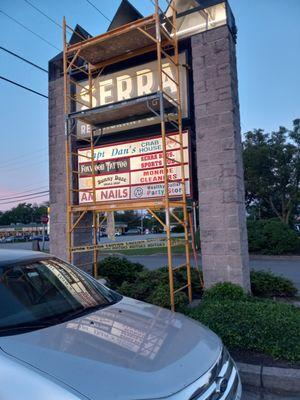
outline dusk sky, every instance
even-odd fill
[[[230,3],[235,16],[238,29],[237,56],[239,80],[242,132],[261,127],[267,131],[276,130],[280,124],[290,129],[293,119],[300,117],[300,0],[231,0]],[[26,194],[48,190],[48,103],[46,99],[0,80],[1,125],[0,168],[0,210],[4,210],[16,205],[19,201],[9,203],[11,197],[20,195],[20,199]],[[4,14],[0,12],[1,34],[0,45],[18,54],[47,69],[48,60],[55,56],[62,47],[62,34],[61,29],[32,8],[25,0],[1,0],[0,9],[51,43],[53,47],[18,25]],[[94,36],[105,31],[109,22],[103,17],[85,0],[63,0],[59,1],[41,0],[28,0],[60,24],[64,14],[69,25],[74,26],[78,23]],[[28,65],[0,49],[1,63],[0,75],[47,95],[48,85],[47,74]],[[121,0],[101,1],[91,0],[111,20]],[[151,14],[152,8],[150,0],[132,0],[132,4],[144,15]],[[47,200],[46,196],[33,199],[28,198],[28,202],[41,202]]]

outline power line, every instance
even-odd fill
[[[26,198],[32,196],[34,196],[40,194],[44,194],[49,193],[49,190],[43,190],[45,191],[34,192],[36,193],[31,193],[23,195],[14,196],[5,198],[0,198],[0,200],[1,202],[5,200],[10,200],[22,198]]]
[[[43,180],[40,180],[34,183],[38,184],[41,184],[45,182],[45,179],[41,179]],[[30,183],[30,184],[23,186],[21,190],[22,190],[31,186],[32,186],[32,183]]]
[[[28,159],[20,160],[16,160],[16,162],[9,164],[8,164],[4,166],[0,166],[0,171],[1,173],[5,173],[6,171],[10,171],[15,169],[26,168],[29,166],[39,163],[46,162],[48,162],[48,159],[46,154],[34,158],[36,159],[32,160]]]
[[[53,23],[60,28],[62,28],[62,26],[57,22],[41,10],[36,6],[29,1],[28,0],[24,0],[25,2],[37,11],[44,16]]]
[[[27,154],[29,155],[25,158],[21,159],[15,158],[14,161],[11,161],[5,165],[0,165],[0,171],[9,169],[17,167],[21,165],[21,166],[25,166],[32,164],[32,162],[35,162],[45,160],[45,159],[48,160],[48,153],[44,151],[34,157],[34,159],[31,158],[33,158],[31,154]],[[29,160],[28,158],[29,156]]]
[[[45,17],[58,27],[63,30],[63,26],[48,15],[35,5],[33,4],[28,0],[24,0],[25,2],[37,11],[42,15]],[[76,35],[81,39],[85,40],[87,38],[85,38],[77,32],[73,30],[69,27],[67,26],[66,28]]]
[[[11,204],[11,203],[15,203],[19,202],[20,203],[25,200],[25,202],[29,200],[43,197],[48,196],[48,194],[44,194],[42,195],[33,196],[31,197],[26,199],[22,199],[11,201],[0,203],[0,205]]]
[[[31,195],[31,193],[33,190],[37,190],[44,189],[46,193],[46,187],[48,192],[48,186],[40,186],[42,187],[32,188],[27,190],[23,192],[14,193],[16,194],[13,196],[2,198],[0,198],[0,201],[15,199],[13,198],[18,197],[23,197],[24,194],[26,197],[26,193],[30,192],[29,194]]]
[[[105,18],[110,22],[112,21],[100,10],[89,0],[85,0],[95,9]]]
[[[48,166],[48,160],[43,159],[41,160],[32,162],[32,163],[15,166],[3,171],[4,170],[1,170],[1,174],[5,174],[8,175],[16,173],[20,173],[21,170],[25,168],[27,169],[30,167],[42,164],[45,165],[47,164]]]
[[[48,73],[48,71],[47,70],[32,62],[26,59],[11,51],[1,46],[0,45],[0,49],[14,56],[31,65],[43,71],[43,72]]]
[[[37,37],[41,40],[45,42],[46,43],[59,51],[61,51],[61,50],[46,39],[37,33],[33,31],[22,23],[17,20],[6,13],[4,11],[0,10],[0,12],[13,21],[17,24]]]
[[[22,88],[26,90],[36,94],[40,96],[48,99],[48,96],[45,95],[32,89],[31,89],[16,82],[8,79],[2,76],[0,76],[0,79],[4,80],[12,84]]]
[[[47,148],[48,150],[48,146],[44,146],[40,148],[35,150],[36,151],[29,152],[25,155],[17,156],[7,159],[9,160],[4,160],[3,163],[0,163],[0,169],[3,168],[5,168],[7,164],[14,164],[19,161],[27,161],[22,159],[30,157],[34,154],[39,153],[43,153]]]

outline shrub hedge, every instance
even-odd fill
[[[249,251],[253,253],[267,254],[272,255],[291,254],[300,253],[300,239],[297,233],[289,226],[276,219],[269,219],[267,220],[258,220],[254,221],[248,220],[247,227],[248,225],[248,235]]]
[[[286,278],[279,276],[274,275],[272,272],[258,271],[254,271],[252,270],[250,274],[251,285],[252,295],[260,297],[294,297],[297,293],[297,289],[293,283],[293,282]]]
[[[130,282],[134,282],[138,273],[144,270],[144,266],[139,263],[133,263],[125,258],[111,256],[103,259],[98,266],[98,275],[108,280],[108,284],[115,289],[119,286],[125,281]]]
[[[220,336],[227,347],[232,350],[246,350],[265,354],[269,355],[275,359],[282,359],[294,362],[300,362],[300,310],[295,307],[269,300],[258,300],[250,297],[238,300],[226,299],[221,300],[206,297],[197,308],[185,310],[187,314],[207,326]]]
[[[175,295],[175,309],[184,313],[206,325],[218,334],[229,349],[234,350],[246,350],[263,353],[271,356],[276,359],[282,359],[294,362],[300,362],[300,310],[292,306],[269,300],[247,296],[239,286],[228,283],[220,283],[202,293],[198,273],[192,269],[192,278],[194,295],[203,295],[200,305],[194,309],[187,308],[188,300],[186,292],[180,292]],[[152,271],[146,270],[140,263],[133,263],[123,258],[109,257],[100,262],[99,273],[108,279],[110,286],[124,295],[164,307],[170,308],[168,271],[166,267]],[[258,296],[294,296],[297,290],[290,281],[284,278],[275,276],[269,272],[251,271],[252,292]],[[179,270],[174,273],[174,285],[177,289],[186,283],[186,278],[183,270]]]
[[[230,300],[235,301],[244,300],[247,296],[241,287],[237,285],[234,285],[228,282],[223,282],[225,283],[219,283],[215,284],[212,288],[209,289],[204,291],[203,300],[221,301],[226,300]]]
[[[168,268],[164,267],[153,271],[144,270],[137,274],[134,282],[124,282],[116,289],[123,295],[164,307],[170,308],[169,280],[168,273]],[[176,309],[181,311],[188,302],[187,293],[182,291],[175,294],[175,305]],[[192,269],[192,286],[194,295],[199,296],[202,294],[202,289],[200,283],[199,277],[196,271]],[[186,282],[186,277],[184,271],[179,270],[174,273],[174,285],[175,289],[182,287]]]

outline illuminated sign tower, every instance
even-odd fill
[[[248,250],[245,217],[243,176],[235,52],[236,27],[227,1],[205,0],[179,0],[170,2],[166,10],[162,10],[158,0],[154,1],[155,13],[145,18],[125,0],[123,0],[107,32],[94,38],[78,25],[73,31],[64,20],[65,39],[63,57],[59,55],[49,62],[49,110],[51,237],[51,251],[58,256],[71,259],[74,263],[88,270],[92,264],[95,275],[97,267],[98,247],[96,232],[100,221],[110,211],[137,209],[146,209],[163,227],[167,235],[167,241],[171,304],[174,305],[173,268],[187,268],[187,284],[179,290],[186,290],[191,301],[190,263],[187,204],[193,201],[199,205],[202,259],[205,283],[207,287],[219,281],[234,281],[249,290]],[[172,248],[171,217],[184,227],[185,236],[186,262],[179,266],[173,263]],[[69,42],[66,38],[66,32],[71,29],[72,35]],[[165,210],[165,218],[161,218],[157,212]]]

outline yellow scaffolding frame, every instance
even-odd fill
[[[159,0],[151,0],[155,8],[154,14],[122,26],[98,36],[86,39],[74,44],[67,43],[67,29],[72,30],[63,18],[63,60],[64,94],[66,174],[67,194],[67,244],[69,261],[72,262],[74,253],[79,252],[93,252],[93,274],[97,278],[97,265],[99,246],[97,242],[97,232],[100,225],[98,215],[111,211],[137,210],[146,209],[163,227],[166,232],[171,310],[175,310],[175,294],[182,290],[187,290],[189,301],[192,302],[192,290],[188,227],[189,221],[187,208],[182,117],[180,82],[180,70],[177,31],[177,12],[173,2],[169,2],[169,9],[172,15],[168,17],[159,6]],[[156,110],[149,108],[160,119],[160,132],[162,140],[162,144],[164,179],[164,195],[160,200],[119,201],[114,204],[102,202],[97,202],[96,195],[95,172],[95,156],[94,149],[96,140],[94,130],[91,129],[90,136],[83,139],[89,144],[90,156],[84,156],[91,160],[92,178],[92,186],[93,202],[79,205],[77,197],[80,190],[75,188],[74,183],[81,173],[74,168],[74,159],[79,156],[72,146],[77,137],[73,132],[74,112],[72,115],[72,106],[79,104],[89,110],[93,109],[93,89],[96,81],[107,66],[136,56],[156,51],[158,82],[157,100],[160,106]],[[172,250],[172,239],[170,222],[172,216],[184,229],[185,256],[186,260],[184,264],[173,267]],[[92,213],[93,244],[78,246],[73,245],[74,230],[79,228],[80,223],[87,213]],[[181,166],[181,196],[175,199],[170,197],[169,190],[168,160]],[[168,158],[166,122],[171,123],[178,133],[176,139],[172,137],[167,137],[177,143],[180,149],[180,159],[176,160]],[[187,283],[181,288],[174,289],[174,271],[182,267],[186,268]],[[172,80],[176,88],[176,101],[164,88],[164,75]],[[164,71],[162,62],[163,56],[174,65],[176,72],[176,78],[172,77]],[[88,80],[88,89],[73,77],[75,72],[83,74]],[[88,102],[84,102],[76,95],[78,87],[85,90],[84,94],[88,96]],[[172,119],[168,118],[166,110],[166,102],[173,110]],[[156,213],[161,210],[165,210],[165,222]],[[83,111],[76,119],[86,122]],[[181,211],[183,217],[176,216],[174,209]]]

